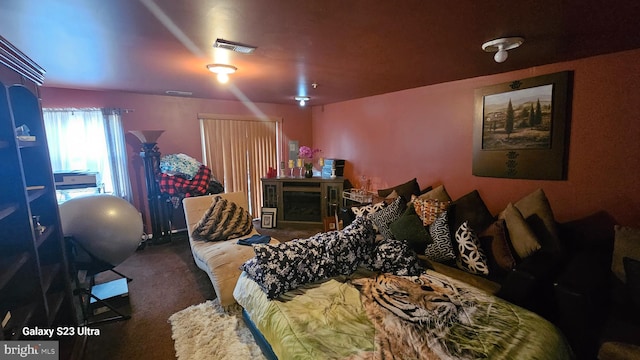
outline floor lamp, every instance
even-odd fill
[[[161,153],[158,151],[157,140],[165,130],[140,130],[138,131],[129,131],[134,135],[142,142],[142,148],[140,154],[143,160],[147,190],[147,194],[152,230],[152,244],[161,244],[171,241],[171,220],[169,203],[167,201],[166,197],[161,194],[157,178],[159,167]]]

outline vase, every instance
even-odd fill
[[[313,176],[313,169],[309,168],[306,168],[304,173],[304,177],[307,178],[312,178]]]

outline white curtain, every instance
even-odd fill
[[[267,118],[263,119],[231,118],[219,115],[213,115],[201,114],[200,116],[204,163],[211,169],[214,175],[223,185],[226,192],[232,192],[241,191],[247,193],[250,209],[246,209],[255,217],[259,217],[262,200],[262,194],[261,177],[265,176],[269,167],[278,168],[277,142],[280,137],[279,133],[278,119]]]
[[[110,110],[111,115],[105,117],[102,110],[97,108],[83,109],[52,109],[44,108],[43,113],[53,171],[85,171],[98,173],[98,182],[105,192],[119,196],[131,202],[131,188],[127,168],[126,152],[124,144],[124,135],[119,115]]]
[[[111,172],[112,176],[113,192],[131,203],[133,197],[128,170],[128,165],[125,138],[121,118],[121,111],[118,109],[103,109],[105,134],[107,148],[109,156]]]

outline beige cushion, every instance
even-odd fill
[[[504,219],[512,246],[520,259],[523,259],[529,256],[541,248],[541,246],[532,230],[529,226],[520,212],[512,203],[509,203],[505,209],[498,215],[499,219]]]
[[[611,269],[615,276],[624,283],[626,283],[626,277],[623,264],[623,257],[628,257],[640,261],[640,229],[636,228],[618,225],[614,225],[615,237],[614,246]]]
[[[535,234],[542,247],[547,251],[557,254],[562,253],[562,247],[558,233],[557,224],[549,202],[543,190],[538,189],[519,200],[514,205],[520,212],[527,222]]]
[[[423,200],[428,199],[438,200],[444,202],[449,202],[452,200],[445,188],[444,185],[439,185],[439,186],[423,194],[418,196],[418,198]]]
[[[211,205],[213,197],[220,196],[244,208],[248,208],[248,202],[245,192],[230,193],[183,198],[184,209],[191,248],[195,263],[208,274],[221,305],[226,307],[236,302],[233,296],[233,290],[241,273],[240,266],[247,260],[255,255],[252,246],[237,245],[237,239],[246,238],[259,233],[254,229],[245,236],[224,241],[210,242],[197,241],[192,238],[192,229]],[[280,242],[272,238],[270,243],[275,244]]]

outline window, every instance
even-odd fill
[[[131,188],[127,168],[126,147],[124,141],[124,135],[118,110],[110,109],[50,109],[44,108],[43,114],[53,172],[85,171],[97,173],[97,181],[102,192],[115,195],[131,201]]]

